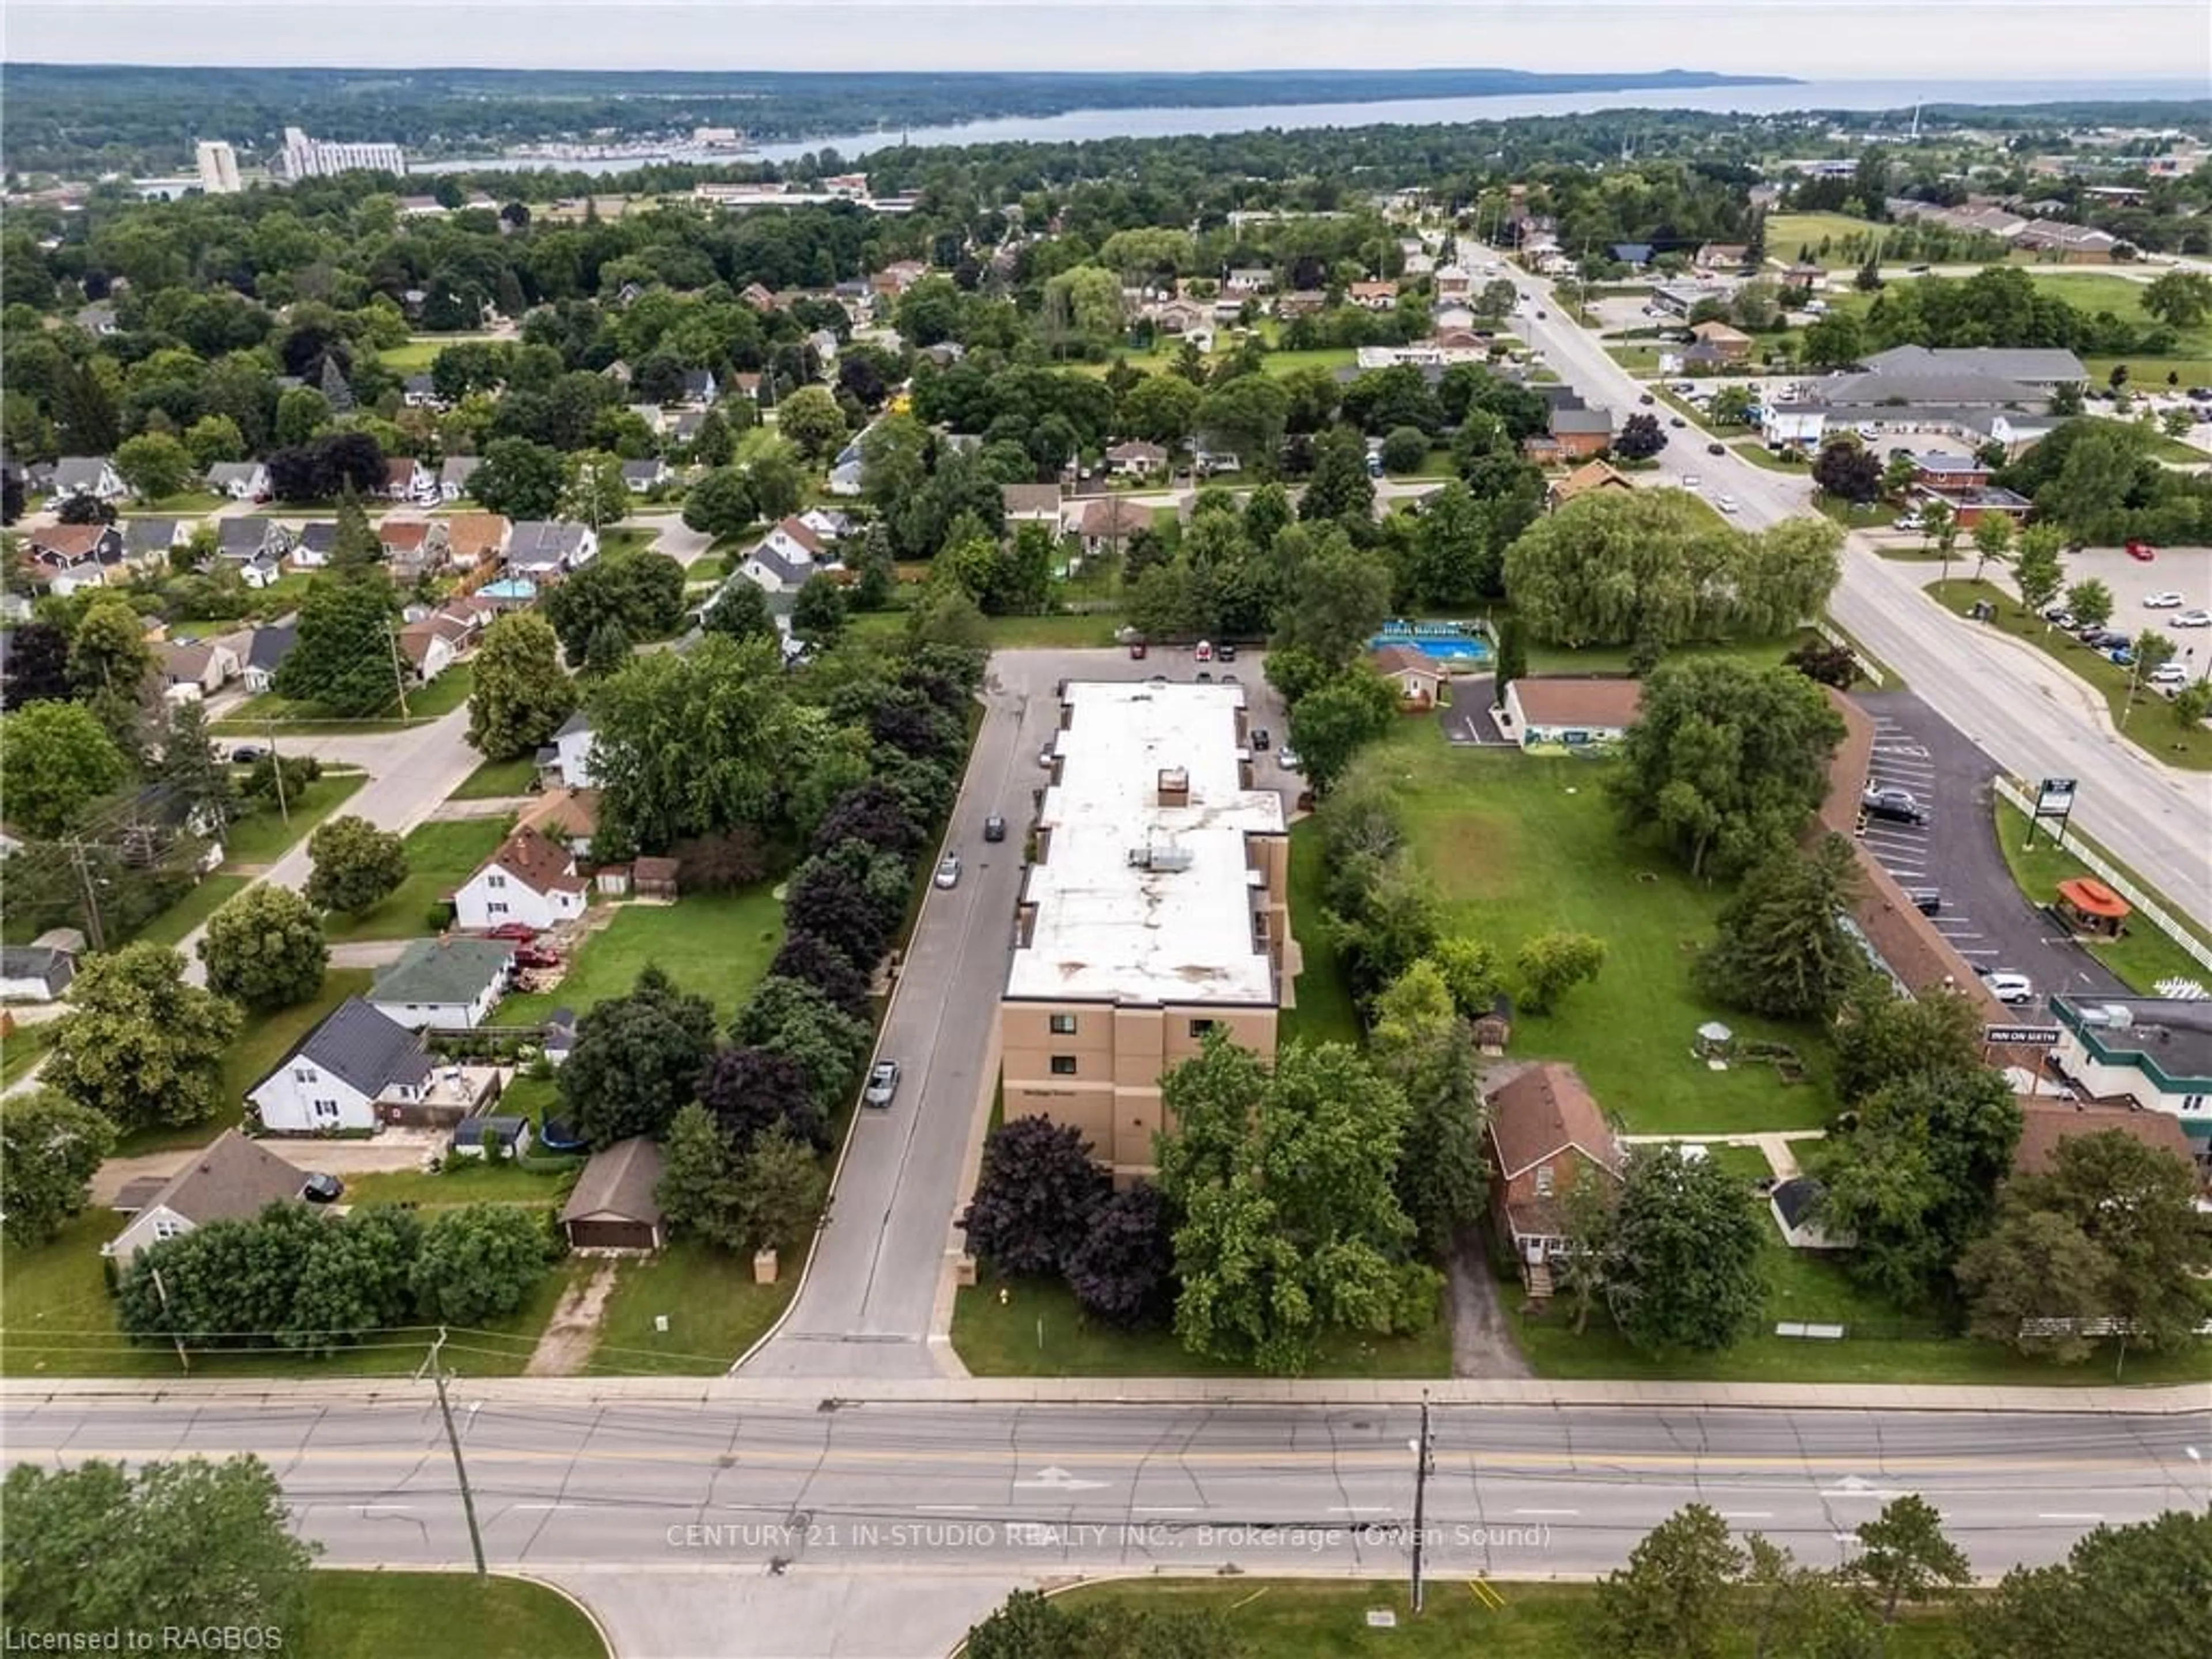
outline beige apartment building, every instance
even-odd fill
[[[1000,1015],[1005,1116],[1039,1115],[1079,1127],[1119,1180],[1150,1171],[1162,1115],[1159,1080],[1165,1071],[1197,1053],[1207,1031],[1218,1027],[1239,1045],[1273,1057],[1285,964],[1297,969],[1287,910],[1289,840],[1280,794],[1254,787],[1243,690],[1236,684],[1081,683],[1062,689],[1060,723],[1018,913],[1018,942]]]

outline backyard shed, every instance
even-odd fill
[[[586,1166],[561,1214],[561,1220],[572,1249],[653,1251],[663,1243],[662,1212],[656,1194],[662,1171],[662,1156],[654,1143],[642,1137],[632,1137],[594,1154]]]

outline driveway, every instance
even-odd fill
[[[1856,699],[1875,719],[1877,728],[1871,775],[1874,782],[1910,789],[1929,811],[1924,827],[1869,821],[1864,839],[1870,852],[1907,890],[1935,890],[1942,900],[1935,926],[1975,969],[2027,974],[2039,992],[2034,1012],[2049,992],[2092,995],[2125,991],[2118,978],[2057,929],[2016,887],[1997,844],[1991,782],[1999,769],[1988,756],[1910,691],[1863,694]]]
[[[1437,711],[1447,742],[1459,745],[1514,746],[1498,727],[1491,712],[1494,698],[1494,676],[1485,675],[1455,678],[1451,683],[1452,702]]]
[[[942,845],[963,854],[963,876],[953,890],[928,889],[903,960],[876,1051],[902,1063],[902,1086],[891,1109],[859,1114],[842,1151],[827,1218],[802,1286],[781,1328],[737,1369],[744,1376],[928,1377],[960,1371],[949,1344],[953,1267],[965,1242],[952,1223],[966,1200],[996,1085],[996,1010],[1011,961],[1024,835],[1045,778],[1035,758],[1059,729],[1058,684],[1062,678],[1190,680],[1198,670],[1189,651],[1156,647],[1143,662],[1113,650],[1002,652],[994,656],[981,697],[986,712]],[[1255,652],[1214,674],[1234,673],[1247,692],[1252,725],[1285,730],[1280,702],[1262,678],[1264,657]],[[1294,794],[1300,781],[1276,766],[1273,752],[1256,757],[1260,779]],[[1010,836],[1002,844],[982,840],[983,819],[994,812],[1006,817]]]
[[[388,1130],[369,1140],[292,1141],[271,1139],[267,1145],[287,1161],[305,1170],[344,1176],[357,1174],[418,1170],[445,1150],[449,1136],[435,1130]],[[94,1173],[89,1187],[94,1204],[108,1203],[129,1182],[147,1177],[169,1178],[188,1165],[199,1149],[173,1150],[106,1160]]]

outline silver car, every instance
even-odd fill
[[[951,889],[957,886],[962,872],[962,862],[957,854],[947,854],[941,860],[935,872],[934,884],[940,889]]]
[[[878,1062],[872,1068],[863,1096],[864,1104],[872,1108],[885,1108],[891,1103],[897,1090],[901,1074],[900,1066],[896,1060],[885,1060]]]

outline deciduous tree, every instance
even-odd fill
[[[191,481],[196,468],[193,456],[182,441],[167,433],[147,432],[123,442],[116,450],[112,459],[117,473],[141,500],[151,501],[181,493]]]
[[[1627,1659],[1716,1659],[1732,1629],[1735,1582],[1746,1565],[1744,1553],[1735,1544],[1728,1524],[1714,1510],[1700,1503],[1685,1506],[1650,1531],[1632,1550],[1627,1565],[1605,1577],[1597,1589],[1596,1623],[1601,1650]]]
[[[115,1126],[105,1115],[79,1104],[50,1086],[0,1096],[0,1240],[18,1249],[45,1244],[87,1206],[92,1176],[115,1145]]]
[[[1630,1153],[1607,1242],[1604,1293],[1613,1320],[1632,1345],[1647,1351],[1727,1349],[1760,1322],[1765,1289],[1758,1262],[1767,1223],[1747,1184],[1713,1159],[1687,1162],[1672,1146],[1638,1148]]]
[[[671,1232],[679,1237],[696,1237],[731,1251],[744,1248],[744,1192],[737,1175],[735,1153],[726,1135],[706,1107],[695,1100],[682,1106],[672,1119],[663,1144],[663,1169],[656,1195]]]
[[[266,882],[253,885],[225,903],[210,918],[197,949],[206,967],[208,988],[253,1012],[266,1012],[310,1001],[320,992],[330,954],[315,906],[293,890]]]
[[[1008,1277],[1043,1277],[1060,1275],[1091,1231],[1094,1213],[1112,1189],[1107,1174],[1094,1160],[1080,1130],[1035,1115],[1008,1120],[987,1137],[975,1193],[959,1223],[971,1252]]]
[[[89,709],[79,702],[40,702],[22,708],[0,720],[0,738],[5,747],[7,810],[10,822],[20,830],[42,838],[60,836],[74,826],[91,803],[121,786],[130,773],[128,764],[112,738]]]
[[[307,842],[312,869],[305,891],[307,902],[317,908],[356,916],[371,910],[398,888],[410,872],[404,842],[397,834],[379,830],[361,816],[343,815],[328,821],[313,832]]]
[[[1395,685],[1363,665],[1355,664],[1299,700],[1291,710],[1290,738],[1317,793],[1326,793],[1350,765],[1361,749],[1380,738],[1389,730],[1397,714],[1398,698]]]
[[[775,1051],[748,1046],[722,1048],[713,1055],[698,1083],[699,1100],[713,1115],[720,1130],[740,1154],[749,1151],[758,1136],[773,1130],[784,1131],[815,1146],[827,1142],[826,1117],[815,1100],[807,1075],[795,1061]]]
[[[336,716],[371,716],[397,699],[400,678],[392,640],[395,621],[389,585],[322,578],[313,583],[301,604],[295,645],[277,669],[274,688],[283,697],[315,703]]]
[[[478,1327],[519,1311],[543,1276],[554,1252],[544,1213],[530,1206],[495,1204],[474,1204],[441,1212],[424,1226],[410,1277],[423,1316],[441,1324]]]
[[[705,999],[681,992],[656,967],[647,966],[628,996],[604,1000],[582,1014],[569,1059],[556,1073],[565,1112],[596,1151],[632,1135],[661,1133],[682,1104],[691,1099],[714,1041],[713,1010]]]
[[[1172,1309],[1173,1251],[1169,1214],[1158,1188],[1141,1180],[1104,1198],[1093,1210],[1087,1228],[1061,1263],[1071,1291],[1086,1314],[1121,1328],[1139,1328],[1164,1322]]]
[[[481,464],[470,477],[469,492],[487,509],[518,521],[550,520],[557,514],[567,481],[567,465],[561,450],[518,436],[496,438],[486,446]]]
[[[195,1123],[213,1115],[223,1100],[223,1060],[240,1022],[237,1008],[218,995],[184,982],[185,960],[174,951],[146,941],[86,961],[70,987],[71,1012],[53,1024],[53,1041],[40,1077],[78,1104],[101,1113],[122,1132],[149,1125]]]
[[[475,659],[467,739],[490,761],[504,761],[528,757],[550,740],[577,705],[576,687],[561,663],[559,641],[550,623],[541,616],[525,611],[499,617],[487,631]]]
[[[1595,978],[1603,965],[1607,953],[1606,942],[1593,936],[1565,931],[1552,931],[1526,939],[1516,953],[1515,964],[1523,1007],[1533,1013],[1553,1012],[1569,988]]]

